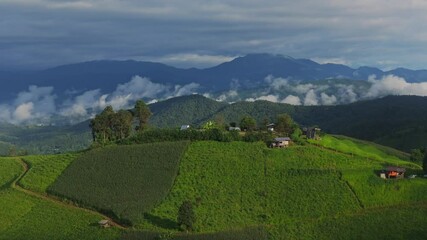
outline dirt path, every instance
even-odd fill
[[[58,204],[64,207],[76,209],[97,215],[103,219],[105,219],[109,220],[111,225],[121,229],[126,229],[126,227],[119,224],[109,217],[100,213],[96,211],[84,208],[82,208],[72,204],[64,202],[57,198],[49,195],[36,192],[26,189],[21,186],[20,186],[19,182],[23,178],[24,178],[30,169],[27,163],[21,159],[17,159],[17,162],[19,162],[23,168],[24,171],[11,183],[11,187],[26,194],[48,201]]]

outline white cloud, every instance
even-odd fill
[[[322,105],[333,105],[337,103],[337,98],[333,95],[330,96],[325,93],[322,92],[320,96],[321,101]]]
[[[301,101],[299,97],[297,96],[292,95],[288,95],[288,96],[280,102],[285,103],[293,105],[301,105]]]
[[[364,97],[373,98],[380,97],[388,95],[408,95],[427,96],[427,82],[417,83],[409,83],[403,78],[392,75],[388,75],[376,80],[375,77],[370,77],[369,81],[373,84]]]
[[[319,104],[318,101],[316,94],[313,89],[309,91],[308,91],[304,99],[304,105],[310,106],[313,105],[317,105]]]
[[[73,122],[83,120],[104,109],[106,106],[111,105],[115,110],[127,108],[131,108],[137,99],[150,99],[148,103],[154,103],[159,98],[163,98],[163,99],[195,93],[199,87],[199,84],[193,83],[181,86],[181,85],[170,86],[158,83],[154,83],[150,79],[138,76],[134,76],[130,81],[122,84],[119,84],[114,92],[106,94],[101,93],[100,89],[98,89],[87,91],[73,99],[68,100],[65,104],[61,112],[61,115],[69,117]]]
[[[17,121],[20,122],[25,121],[31,118],[32,118],[32,113],[34,106],[35,105],[31,102],[27,102],[29,103],[25,103],[18,105],[13,114],[13,118]]]

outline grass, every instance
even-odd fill
[[[100,216],[77,209],[65,207],[65,206],[40,198],[28,195],[13,188],[9,184],[23,173],[24,169],[16,158],[0,158],[0,183],[3,187],[0,190],[0,204],[1,208],[0,215],[0,239],[4,240],[23,239],[102,239],[117,239],[121,233],[118,229],[101,229],[95,225],[100,220]]]
[[[82,155],[72,163],[49,189],[50,192],[106,213],[117,219],[129,224],[137,222],[144,217],[144,213],[148,211],[166,197],[177,175],[180,158],[189,142],[165,142],[159,143],[124,146],[112,146],[100,149],[94,149]]]
[[[197,239],[364,239],[425,239],[427,235],[427,179],[422,178],[395,180],[384,180],[379,178],[376,173],[386,165],[406,166],[409,171],[418,171],[420,167],[399,157],[399,152],[373,145],[369,143],[341,137],[328,136],[320,142],[325,148],[312,145],[296,146],[285,149],[269,149],[262,143],[251,143],[237,142],[225,143],[205,141],[192,143],[180,142],[108,147],[89,151],[81,155],[29,156],[24,159],[33,167],[22,180],[21,185],[38,192],[61,189],[63,195],[85,205],[104,210],[111,210],[113,214],[125,219],[131,219],[135,226],[129,231],[120,231],[114,228],[102,230],[95,226],[100,217],[85,211],[68,207],[28,195],[8,187],[9,183],[22,173],[22,167],[14,158],[0,158],[0,207],[0,239],[139,239],[172,239],[176,240]],[[197,220],[194,235],[181,233],[176,221],[178,208],[185,199],[194,203]]]
[[[427,179],[420,178],[410,179],[399,179],[401,180],[391,179],[385,180],[380,178],[375,174],[364,171],[350,171],[348,172],[343,172],[343,178],[351,185],[358,197],[365,207],[377,207],[413,203],[427,200]]]
[[[427,205],[425,204],[415,204],[411,206],[402,206],[363,210],[353,215],[345,215],[337,217],[324,218],[320,219],[299,221],[284,225],[275,225],[269,227],[270,239],[280,240],[297,239],[370,239],[374,240],[381,239],[426,239],[427,231],[425,227],[427,223],[426,217],[427,213]]]
[[[47,188],[51,185],[70,163],[77,158],[81,154],[77,153],[67,153],[69,154],[46,155],[42,155],[24,156],[23,159],[29,165],[30,169],[24,177],[19,183],[22,187],[33,191],[40,192],[46,192]]]
[[[13,158],[0,158],[0,190],[6,188],[8,188],[10,183],[20,175],[22,171],[22,166]]]
[[[195,226],[196,231],[218,231],[232,226],[239,227],[257,224],[275,224],[289,222],[297,219],[322,217],[359,209],[358,203],[339,173],[333,169],[329,169],[329,160],[325,159],[324,169],[317,169],[311,151],[304,151],[300,147],[283,150],[268,150],[263,143],[249,143],[235,142],[229,143],[207,142],[195,142],[190,146],[183,159],[180,166],[180,173],[171,192],[164,202],[148,213],[158,221],[148,219],[142,224],[141,228],[162,229],[177,229],[176,216],[179,205],[186,199],[196,202],[196,213],[198,220]],[[308,147],[325,154],[334,155],[326,151],[322,151],[314,147]],[[299,155],[292,154],[286,151],[300,151]],[[298,156],[298,159],[288,158],[289,155]],[[296,169],[300,163],[300,169]]]
[[[3,208],[0,212],[0,239],[9,240],[19,240],[24,239],[28,240],[35,239],[90,239],[117,239],[121,233],[117,228],[102,229],[97,226],[100,217],[77,209],[69,208],[38,198],[30,196],[13,189],[8,189],[0,192],[0,204]]]
[[[422,168],[420,166],[414,163],[408,161],[408,154],[393,149],[368,142],[354,139],[348,137],[340,136],[324,135],[320,141],[310,140],[311,143],[332,149],[345,153],[355,155],[369,159],[379,161],[384,163],[391,164],[398,166],[405,166],[413,168]]]

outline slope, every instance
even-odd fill
[[[101,219],[98,215],[76,208],[66,207],[65,205],[56,203],[34,195],[30,195],[23,191],[19,191],[18,188],[14,188],[15,183],[10,181],[17,181],[24,171],[18,159],[14,158],[0,158],[0,186],[3,185],[0,189],[0,204],[3,208],[0,212],[0,239],[10,240],[29,239],[117,239],[121,232],[115,228],[104,230],[93,226]]]
[[[149,210],[164,198],[168,193],[177,174],[180,158],[189,143],[185,142],[177,142],[171,143],[166,142],[140,145],[112,146],[88,151],[72,163],[47,190],[51,193],[72,200],[84,206],[98,210],[124,223],[131,225],[143,218],[145,212]]]

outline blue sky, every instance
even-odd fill
[[[346,64],[355,67],[366,65],[389,69],[401,66],[414,69],[427,69],[427,0],[360,0],[356,1],[338,0],[301,0],[297,1],[279,0],[256,1],[252,0],[228,0],[208,1],[186,0],[124,0],[120,1],[106,0],[0,0],[0,70],[39,69],[63,64],[100,59],[128,59],[158,61],[180,67],[208,67],[250,53],[259,53],[263,52],[288,55],[297,58],[309,58],[322,63],[330,62]]]

